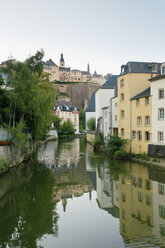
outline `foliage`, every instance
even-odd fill
[[[25,123],[28,128],[29,128],[32,135],[33,140],[45,139],[46,135],[52,121],[52,109],[55,103],[55,96],[56,98],[55,90],[55,86],[51,83],[48,80],[43,73],[42,59],[44,55],[43,51],[39,51],[34,55],[27,59],[23,62],[15,61],[8,61],[5,67],[2,67],[1,70],[7,77],[7,84],[11,89],[6,92],[6,96],[8,101],[7,107],[5,108],[8,118],[6,118],[5,122],[10,128],[13,127],[13,128],[19,124],[22,119]]]
[[[104,77],[106,81],[110,79],[111,78],[113,74],[111,73],[107,73]]]
[[[94,150],[102,150],[103,148],[103,137],[101,135],[97,135],[99,136],[96,136],[94,140],[92,146],[93,144]]]
[[[79,128],[81,131],[85,130],[85,112],[82,108],[79,113]]]
[[[90,120],[87,121],[87,126],[89,130],[93,130],[94,132],[95,128],[95,119],[96,118],[92,117],[88,119]]]
[[[69,135],[73,135],[75,132],[73,123],[68,119],[69,120],[67,120],[62,124],[61,125],[59,131],[58,129],[58,134],[61,135],[68,136]]]
[[[60,129],[62,120],[59,116],[55,115],[53,115],[53,121],[52,121],[54,126],[54,130],[55,128],[56,130]]]
[[[116,159],[119,159],[126,158],[127,154],[127,150],[128,140],[122,139],[116,135],[109,135],[107,142],[106,148],[110,156],[111,156]]]
[[[17,148],[22,152],[26,154],[28,150],[28,136],[25,132],[26,126],[24,121],[22,120],[15,126],[17,127],[11,128],[12,142],[13,146]]]
[[[1,159],[0,162],[0,174],[1,174],[7,171],[9,166],[7,162],[3,159]]]

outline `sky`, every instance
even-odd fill
[[[86,70],[88,62],[90,65],[90,69],[92,73],[96,70],[100,74],[104,74],[108,73],[119,74],[121,65],[125,64],[129,61],[165,62],[165,55],[161,50],[164,49],[165,37],[164,27],[165,19],[165,0],[0,0],[0,62],[4,61],[11,57],[21,61],[34,54],[38,49],[43,49],[45,53],[44,60],[52,59],[57,64],[59,64],[60,54],[63,53],[66,65],[74,69]]]

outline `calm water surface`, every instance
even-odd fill
[[[137,163],[123,162],[115,162],[104,156],[104,154],[94,154],[92,150],[91,146],[83,144],[82,140],[77,139],[65,143],[51,142],[45,145],[40,148],[37,155],[32,160],[18,168],[13,170],[8,174],[0,177],[0,247],[14,247],[21,248],[26,247],[30,248],[37,247],[63,248],[67,247],[80,248],[109,248],[132,247],[165,247],[165,168],[149,166]]]

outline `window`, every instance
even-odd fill
[[[124,136],[124,128],[122,128],[121,131],[121,136]]]
[[[159,213],[160,217],[165,218],[165,206],[161,205],[159,205]]]
[[[142,139],[142,132],[140,131],[138,131],[138,140],[141,141]]]
[[[122,210],[122,218],[125,219],[126,218],[126,214],[125,210]]]
[[[124,119],[124,110],[121,110],[121,119]]]
[[[132,131],[132,136],[133,140],[136,140],[136,131]]]
[[[133,177],[133,185],[136,186],[137,185],[136,178],[137,177]]]
[[[159,194],[165,195],[164,194],[164,185],[162,184],[158,184],[158,190]]]
[[[149,190],[151,189],[151,184],[150,180],[146,180],[146,189]]]
[[[165,74],[165,64],[162,64],[161,69],[161,74]]]
[[[115,121],[117,121],[117,115],[115,115]]]
[[[138,98],[136,101],[136,106],[139,107],[140,105],[140,100]]]
[[[147,215],[146,220],[148,225],[151,225],[151,216]]]
[[[140,176],[138,179],[138,187],[141,187],[142,189],[142,178]]]
[[[117,103],[115,103],[115,107],[117,107]]]
[[[149,132],[145,132],[145,139],[146,141],[150,141],[150,133]]]
[[[123,78],[120,82],[120,85],[122,89],[124,86],[124,80]]]
[[[164,89],[159,89],[159,99],[160,99],[164,98]]]
[[[150,126],[150,118],[151,117],[147,116],[145,118],[145,124],[146,126]]]
[[[121,101],[124,101],[124,93],[121,93]]]
[[[124,224],[122,224],[122,230],[125,234],[126,232],[126,225]]]
[[[146,97],[145,100],[145,104],[148,105],[149,105],[149,97]]]
[[[137,217],[140,221],[141,219],[141,214],[140,210],[137,210]]]
[[[122,176],[122,184],[125,184],[125,176]]]
[[[125,193],[122,193],[122,201],[125,202],[126,201],[126,197]]]
[[[137,121],[139,127],[140,126],[142,125],[142,117],[137,117]]]
[[[163,142],[164,138],[163,132],[158,132],[158,142]]]
[[[159,108],[158,111],[158,118],[159,120],[163,120],[164,118],[164,108]]]
[[[143,200],[143,192],[138,192],[138,201],[142,202]]]
[[[151,196],[148,194],[146,194],[146,205],[151,205]]]

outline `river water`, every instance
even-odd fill
[[[0,247],[14,247],[21,248],[26,247],[31,248],[35,247],[58,248],[72,247],[73,248],[109,248],[132,247],[165,247],[165,167],[148,166],[144,164],[132,162],[121,162],[112,161],[103,154],[93,153],[92,147],[83,143],[82,139],[76,139],[67,143],[54,141],[42,146],[32,160],[14,169],[9,173],[0,177]]]

